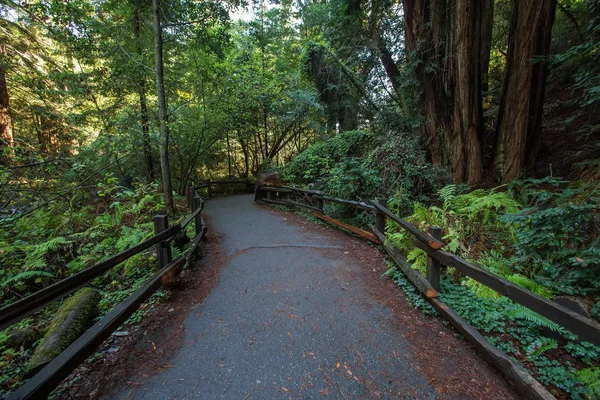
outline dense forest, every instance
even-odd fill
[[[261,171],[277,170],[287,182],[351,200],[387,198],[392,209],[422,229],[432,224],[442,226],[447,249],[547,298],[566,297],[579,303],[587,315],[600,319],[600,0],[255,0],[251,3],[201,0],[0,0],[0,304],[6,305],[153,235],[151,217],[159,211],[182,216],[187,187],[211,179],[253,178]],[[600,398],[600,348],[578,339],[537,314],[525,310],[470,279],[449,273],[443,283],[448,287],[446,300],[505,353],[517,360],[560,398]],[[30,359],[56,309],[51,307],[0,333],[0,394],[17,388],[32,368]],[[93,283],[101,293],[100,314],[105,313],[147,279],[155,256],[148,250]],[[425,269],[425,255],[391,222],[386,232],[420,272]],[[401,274],[392,268],[389,273],[408,293],[412,293]],[[352,218],[342,206],[332,210],[342,219]],[[415,295],[414,304],[430,311]]]

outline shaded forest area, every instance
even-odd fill
[[[388,197],[391,209],[423,229],[432,224],[442,226],[447,249],[547,298],[568,298],[593,318],[600,319],[600,214],[600,0],[297,0],[238,2],[199,0],[0,0],[0,303],[4,306],[152,236],[151,216],[162,211],[175,218],[185,213],[184,198],[188,186],[210,179],[246,178],[274,168],[289,182],[352,201]],[[515,358],[560,398],[600,398],[600,349],[570,335],[536,314],[530,313],[450,270],[444,279],[445,301],[510,356]],[[0,393],[14,390],[32,370],[30,360],[57,309],[57,304],[0,333]],[[147,250],[93,283],[101,294],[98,315],[104,314],[152,275],[156,255]],[[386,234],[422,273],[425,256],[391,222]],[[410,295],[411,289],[397,270],[388,272]],[[329,211],[342,219],[351,217],[347,210],[341,207]],[[413,295],[414,305],[427,308]]]

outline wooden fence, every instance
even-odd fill
[[[385,200],[365,202],[358,202],[328,197],[322,192],[285,186],[279,187],[262,186],[257,189],[256,199],[267,203],[306,208],[313,210],[313,215],[371,240],[367,232],[357,228],[350,229],[342,223],[324,215],[324,201],[334,202],[374,213],[375,225],[370,227],[377,240],[384,248],[394,262],[432,305],[445,318],[472,343],[502,372],[512,381],[520,392],[528,398],[537,399],[554,399],[553,395],[549,392],[522,367],[497,348],[439,298],[441,270],[443,266],[453,267],[469,277],[558,324],[583,339],[600,346],[600,324],[486,270],[453,254],[443,250],[442,231],[440,227],[434,226],[429,227],[428,232],[422,232],[413,225],[390,211]],[[406,258],[402,255],[385,240],[385,219],[390,219],[413,236],[415,246],[427,252],[427,276],[425,277],[411,267]]]
[[[103,317],[46,366],[14,392],[8,395],[7,399],[44,399],[79,365],[83,362],[123,323],[138,309],[141,304],[163,285],[169,285],[189,261],[208,231],[202,215],[204,201],[194,187],[190,187],[188,193],[188,203],[191,213],[179,223],[169,227],[167,215],[155,215],[154,220],[155,236],[137,245],[82,271],[49,286],[0,309],[0,331],[52,303],[62,299],[129,258],[151,247],[156,246],[157,257],[159,272],[132,294]],[[183,255],[172,261],[171,243],[178,234],[185,234],[184,228],[193,220],[195,224],[195,237]]]

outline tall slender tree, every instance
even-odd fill
[[[164,68],[163,57],[163,48],[162,29],[160,13],[160,0],[153,0],[153,19],[155,50],[155,69],[156,85],[158,101],[158,111],[160,126],[160,133],[161,137],[160,144],[160,157],[162,172],[162,182],[165,199],[166,207],[171,210],[174,208],[171,178],[169,160],[169,131],[167,105],[166,101],[163,68]]]
[[[12,121],[9,106],[10,101],[6,77],[6,70],[4,64],[3,56],[5,52],[4,49],[4,45],[0,45],[0,143],[0,149],[10,148],[9,153],[10,154],[14,146],[12,128]]]

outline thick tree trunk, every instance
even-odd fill
[[[538,56],[548,56],[556,5],[556,0],[513,0],[513,13],[509,41],[506,70],[498,118],[498,133],[495,160],[496,166],[504,182],[518,178],[525,167],[533,165],[541,138],[541,129],[545,84],[547,74],[546,62],[534,60]]]
[[[12,121],[9,106],[9,96],[6,78],[6,71],[0,64],[0,143],[0,149],[2,150],[2,154],[0,154],[0,159],[4,157],[7,154],[12,154],[12,150],[14,146],[12,127]],[[11,149],[6,153],[3,151],[7,147]]]
[[[481,0],[455,0],[455,8],[453,26],[453,61],[454,83],[453,87],[452,150],[452,163],[455,182],[466,182],[471,185],[481,184],[482,179],[482,166],[480,136],[483,124],[482,115],[481,76],[480,57],[481,37],[480,33],[481,23]]]
[[[441,166],[446,163],[447,149],[444,149],[445,143],[450,136],[450,110],[447,89],[449,85],[448,80],[450,73],[447,63],[449,35],[447,24],[447,9],[445,0],[405,0],[403,3],[406,27],[406,45],[411,55],[417,58],[416,76],[421,83],[421,92],[419,98],[421,111],[426,120],[424,128],[424,132],[429,141],[431,159],[434,165]]]
[[[143,71],[140,69],[137,81],[137,85],[139,97],[140,111],[140,121],[142,129],[142,141],[144,156],[146,164],[147,178],[149,182],[154,181],[154,167],[149,132],[149,123],[146,93],[146,83]],[[141,61],[143,51],[143,46],[141,41],[140,20],[139,11],[137,8],[132,19],[134,35],[136,42],[136,52]]]
[[[166,207],[171,210],[174,208],[171,178],[168,152],[169,148],[169,136],[168,117],[163,76],[163,53],[162,30],[160,19],[160,11],[159,0],[153,0],[153,22],[154,30],[156,66],[155,67],[157,93],[161,140],[160,147],[160,156],[162,172],[162,181],[165,199]]]

